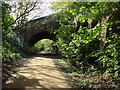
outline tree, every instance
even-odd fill
[[[112,3],[108,2],[73,2],[67,5],[66,8],[62,9],[61,10],[58,14],[60,13],[60,15],[64,15],[59,21],[61,25],[61,27],[55,32],[59,33],[57,34],[59,46],[58,45],[59,48],[62,52],[64,56],[68,58],[72,66],[79,70],[81,70],[84,72],[92,71],[94,66],[94,70],[100,70],[105,73],[110,74],[114,74],[115,78],[116,77],[118,76],[119,68],[119,58],[118,58],[120,55],[118,54],[120,51],[118,50],[120,46],[120,40],[119,42],[120,35],[118,30],[119,26],[119,20],[120,20],[118,16],[120,9],[119,4],[120,2],[116,2]],[[116,54],[116,55],[114,54],[115,52]]]
[[[12,16],[10,14],[11,6],[10,8],[9,4],[5,3],[2,3],[2,38],[3,42],[2,47],[2,52],[3,58],[4,60],[3,61],[7,59],[10,58],[15,58],[15,57],[20,55],[17,53],[16,46],[19,46],[19,40],[14,32],[12,32],[12,26],[13,28],[12,24],[10,27],[9,24],[14,21]]]

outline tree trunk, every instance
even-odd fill
[[[100,44],[100,50],[103,50],[105,46],[105,42],[107,37],[106,38],[107,32],[107,27],[104,31],[100,32],[100,39],[101,37]],[[111,15],[107,16],[105,17],[107,18],[103,18],[101,21],[102,24],[101,25],[102,27],[106,27],[106,24],[110,16]]]

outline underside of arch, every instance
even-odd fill
[[[33,47],[31,46],[35,46],[33,45],[39,41],[39,40],[44,39],[49,39],[54,41],[55,39],[55,35],[50,33],[49,31],[44,31],[39,33],[38,33],[33,36],[32,37],[28,42],[28,46]]]

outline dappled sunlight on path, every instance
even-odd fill
[[[22,89],[31,88],[44,88],[48,89],[53,88],[71,88],[71,87],[68,83],[68,81],[66,77],[65,78],[65,73],[63,72],[59,69],[58,70],[56,63],[55,65],[55,60],[58,60],[54,58],[54,59],[49,57],[35,56],[36,57],[32,57],[28,60],[28,64],[27,62],[23,67],[21,67],[17,73],[12,76],[16,77],[12,79],[7,81],[5,86],[3,87],[10,88],[24,88]],[[51,57],[53,57],[52,55]]]

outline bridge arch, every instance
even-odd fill
[[[31,37],[28,41],[27,52],[30,53],[34,53],[34,45],[39,41],[43,39],[47,39],[51,40],[55,42],[56,41],[56,37],[55,34],[52,33],[48,31],[42,31],[38,33],[37,33]],[[55,54],[58,54],[59,53],[58,50],[57,46],[54,46],[55,52]]]
[[[44,31],[40,32],[32,36],[28,41],[28,45],[29,47],[33,47],[35,43],[36,43],[40,40],[45,39],[49,39],[55,41],[55,39],[56,39],[54,34],[49,32],[50,31]]]

